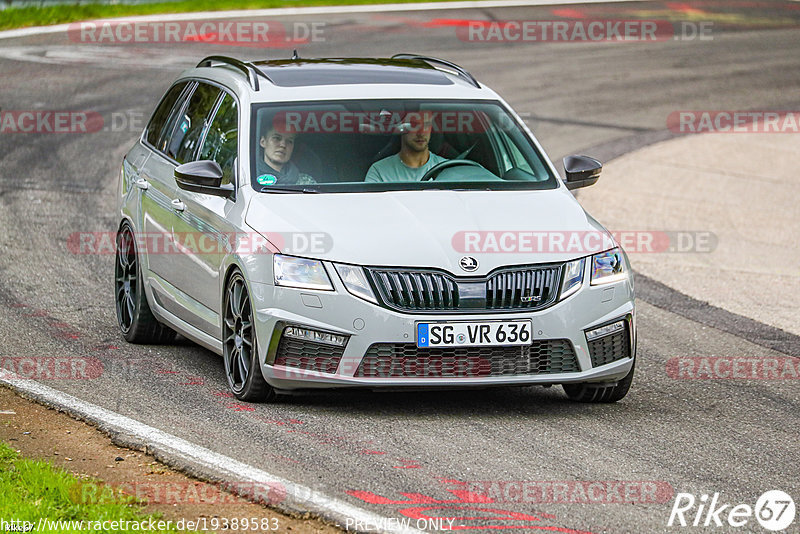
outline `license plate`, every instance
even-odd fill
[[[531,343],[532,337],[532,320],[527,320],[514,321],[458,322],[417,323],[417,346],[422,347],[479,346],[506,346],[527,345]]]

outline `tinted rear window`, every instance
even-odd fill
[[[206,128],[215,104],[221,93],[219,88],[201,82],[193,93],[185,110],[173,119],[175,123],[166,144],[166,154],[181,164],[193,160],[202,135]]]
[[[147,127],[146,138],[147,142],[153,146],[162,149],[158,145],[165,125],[176,102],[186,86],[188,82],[181,82],[171,87],[162,99],[155,111]]]

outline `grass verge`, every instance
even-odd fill
[[[163,2],[133,5],[109,5],[97,4],[59,5],[44,7],[28,7],[10,8],[0,12],[0,30],[19,28],[33,26],[41,26],[104,18],[175,13],[289,7],[340,5],[362,5],[386,3],[413,3],[431,0],[300,0],[293,1],[279,0],[231,0],[223,3],[216,0],[182,0],[175,2]]]
[[[153,520],[156,524],[162,518],[157,514],[142,514],[139,508],[139,502],[133,497],[92,480],[81,480],[69,473],[46,462],[23,458],[5,443],[0,442],[0,515],[7,531],[12,522],[18,526],[30,524],[28,531],[38,525],[41,517],[51,522],[47,525],[42,525],[46,532],[72,532],[100,530],[91,528],[92,523],[98,526],[103,521],[117,521],[118,529],[103,529],[102,532],[142,532],[136,528],[129,528],[132,522],[143,524]],[[83,530],[75,523],[52,524],[58,521],[83,521]],[[164,528],[157,531],[172,533],[177,532],[174,528]]]

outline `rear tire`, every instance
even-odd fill
[[[168,343],[174,340],[176,334],[173,330],[159,322],[153,315],[148,303],[143,282],[139,259],[136,249],[134,234],[130,224],[126,222],[120,227],[116,240],[115,283],[115,301],[118,324],[125,340],[131,343],[140,344],[161,344]]]
[[[237,270],[230,278],[226,286],[223,301],[223,355],[226,379],[231,391],[237,399],[249,402],[262,402],[275,400],[276,396],[274,389],[264,380],[259,363],[255,331],[254,316],[245,279]]]
[[[613,403],[618,401],[625,397],[630,389],[634,374],[635,364],[635,358],[633,364],[628,374],[618,381],[614,382],[581,383],[573,384],[562,384],[563,389],[570,399],[577,402],[590,403]]]

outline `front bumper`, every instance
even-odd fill
[[[251,296],[255,311],[256,331],[259,360],[265,380],[274,387],[283,390],[342,387],[381,388],[416,387],[479,387],[511,385],[555,384],[577,382],[606,382],[620,379],[630,372],[635,354],[635,312],[633,288],[630,278],[607,285],[591,286],[587,283],[577,292],[563,301],[537,312],[481,313],[450,315],[397,312],[360,299],[348,293],[337,276],[332,276],[335,291],[314,291],[251,283]],[[487,372],[488,367],[477,373],[459,372],[457,376],[443,376],[441,362],[432,367],[433,372],[411,373],[401,376],[388,372],[364,376],[362,361],[371,347],[382,346],[385,361],[386,347],[401,345],[417,356],[422,355],[427,366],[443,354],[435,349],[416,349],[416,323],[442,321],[487,321],[533,319],[534,344],[546,345],[548,341],[567,341],[574,353],[575,365],[567,372],[561,372],[558,366],[533,374],[501,373]],[[286,345],[280,345],[285,326],[297,326],[349,337],[344,348],[311,344],[321,350],[308,352],[295,343],[292,355],[303,357],[286,358]],[[612,342],[594,342],[591,352],[584,331],[623,319],[626,325],[623,334],[625,345],[621,350],[619,334]],[[483,353],[460,346],[460,355],[467,355],[467,365],[475,365]],[[527,357],[528,352],[522,351],[520,357]]]

